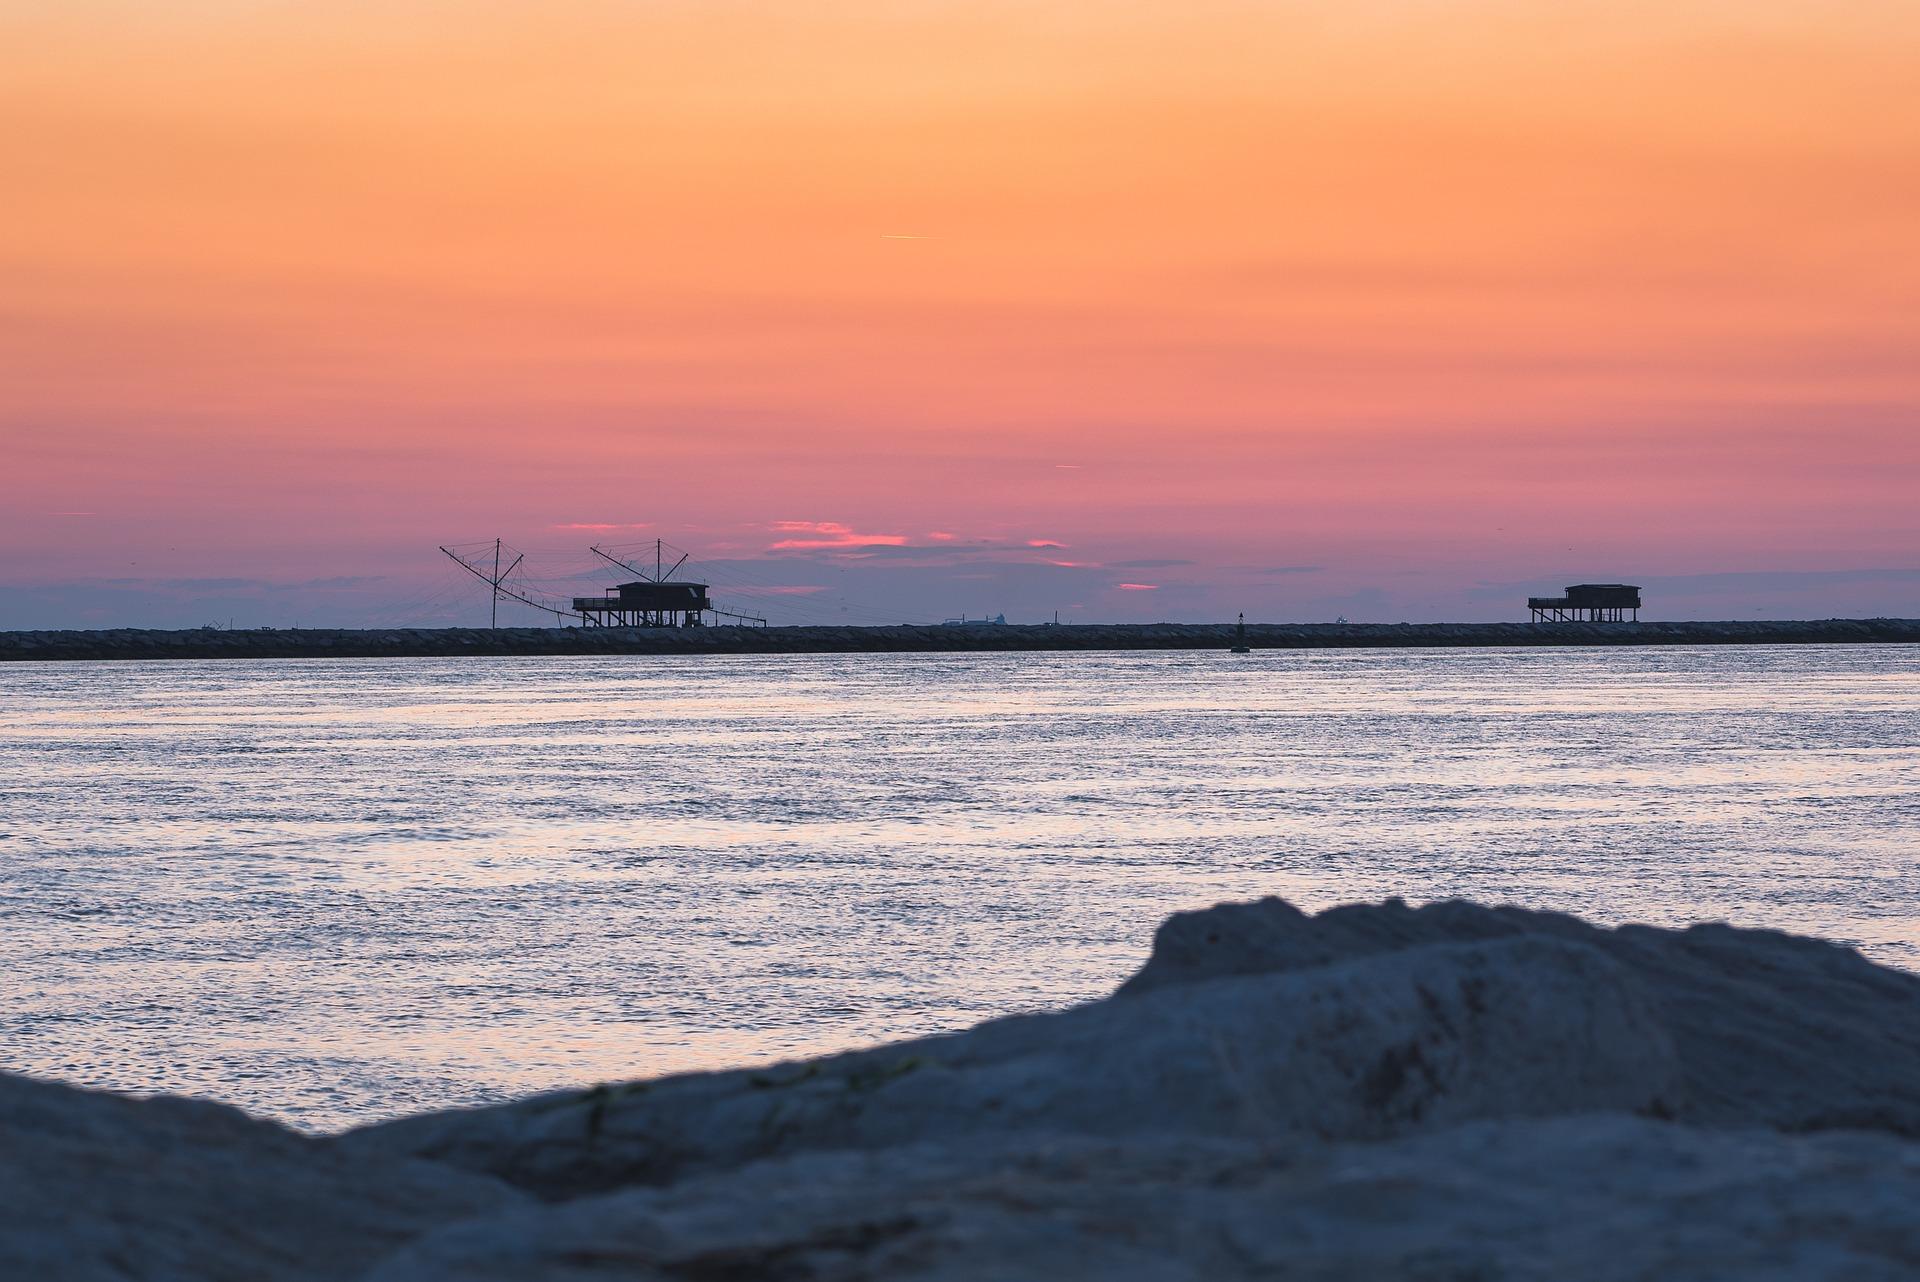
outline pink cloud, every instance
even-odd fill
[[[1116,585],[1120,590],[1133,591],[1146,591],[1157,590],[1159,585],[1124,582]]]
[[[1065,568],[1088,568],[1096,563],[1052,559],[1048,559],[1045,563],[1053,566]]]
[[[770,550],[787,550],[853,548],[868,546],[903,546],[908,542],[906,536],[858,533],[844,523],[783,520],[771,523],[771,528],[778,532],[815,535],[811,538],[790,538],[777,541],[770,545]]]
[[[644,522],[634,523],[597,523],[574,522],[555,524],[549,528],[563,530],[604,531],[633,530],[651,528],[651,523]]]
[[[1029,539],[1025,545],[1031,548],[1042,549],[1046,548],[1063,549],[1069,545],[1056,541],[1041,539]]]
[[[948,542],[956,540],[958,536],[950,532],[942,531],[935,531],[929,533],[927,537],[932,541]]]

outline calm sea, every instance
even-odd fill
[[[1104,994],[1140,962],[1163,915],[1225,899],[1280,894],[1312,909],[1354,899],[1463,897],[1577,911],[1604,922],[1724,919],[1834,936],[1892,964],[1920,968],[1920,647],[955,655],[316,661],[0,665],[0,1068],[116,1088],[193,1092],[319,1130],[561,1085],[772,1060],[964,1026],[994,1014],[1062,1005]]]

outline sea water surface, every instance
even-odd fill
[[[1836,937],[1889,964],[1920,967],[1920,646],[1595,649],[567,658],[33,664],[0,666],[0,1069],[128,1090],[190,1092],[318,1130],[548,1088],[817,1054],[1102,996],[1139,964],[1167,912],[1274,893],[1313,909],[1355,899],[1463,897],[1579,912],[1602,922],[1726,919]]]

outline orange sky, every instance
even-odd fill
[[[23,591],[51,579],[384,577],[396,590],[436,573],[434,544],[498,535],[540,546],[582,542],[556,526],[639,523],[712,557],[769,558],[795,584],[824,578],[903,616],[1056,606],[1100,618],[1319,615],[1510,617],[1505,584],[1582,577],[1853,574],[1920,567],[1920,9],[1904,3],[1079,3],[336,3],[200,0],[174,4],[0,1],[0,580],[17,593],[0,626],[35,622]],[[857,545],[798,548],[779,522],[825,523],[926,554],[916,576],[877,576]],[[1896,576],[1846,605],[1920,614],[1920,588]],[[1769,611],[1827,612],[1804,576]],[[1178,561],[1141,588],[1140,560]]]

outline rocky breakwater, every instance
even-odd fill
[[[605,628],[190,629],[172,630],[133,629],[0,632],[0,661],[427,657],[575,655],[652,655],[1000,651],[1224,650],[1237,639],[1231,624],[1160,624],[783,627]],[[1254,649],[1392,648],[1641,645],[1920,643],[1920,619],[1831,619],[1808,621],[1593,623],[1249,624],[1245,636]]]
[[[1065,1012],[1000,1019],[963,1033],[766,1069],[597,1086],[494,1107],[411,1118],[324,1139],[304,1138],[212,1105],[123,1099],[15,1079],[0,1080],[0,1257],[21,1275],[72,1278],[660,1279],[1783,1278],[1920,1277],[1920,981],[1820,941],[1719,926],[1601,930],[1569,917],[1463,904],[1353,906],[1311,917],[1273,899],[1174,917],[1159,930],[1148,963],[1111,998]]]

